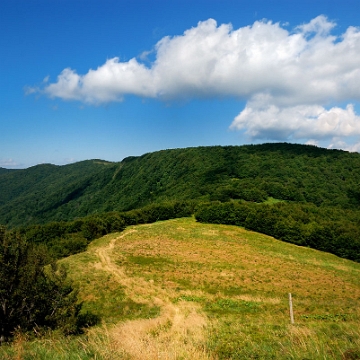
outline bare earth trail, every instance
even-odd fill
[[[127,295],[135,301],[159,306],[161,310],[159,317],[152,319],[143,319],[128,321],[116,325],[108,331],[112,340],[114,349],[119,355],[123,354],[125,358],[141,360],[164,359],[168,360],[183,359],[190,359],[199,360],[212,358],[205,350],[207,317],[200,313],[199,307],[192,303],[186,302],[179,302],[174,304],[169,300],[172,290],[160,288],[152,281],[147,281],[140,277],[133,278],[126,275],[125,269],[114,262],[113,251],[116,247],[117,241],[137,231],[133,229],[126,231],[120,236],[111,240],[108,245],[97,248],[95,252],[101,262],[95,265],[97,269],[101,269],[111,274],[118,283],[123,286]]]
[[[98,248],[95,252],[98,257],[99,257],[100,261],[101,268],[106,271],[110,273],[115,277],[117,281],[123,285],[125,285],[124,283],[126,279],[126,276],[122,269],[113,263],[110,257],[109,252],[110,254],[115,246],[116,241],[122,238],[131,233],[137,231],[135,230],[131,230],[117,238],[112,239],[108,246]]]

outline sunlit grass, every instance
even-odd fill
[[[30,358],[38,352],[38,358],[65,359],[300,359],[360,359],[360,264],[307,248],[303,248],[278,241],[273,238],[232,226],[200,224],[190,217],[152,224],[130,227],[123,233],[109,235],[92,243],[87,252],[64,259],[72,278],[79,286],[85,309],[102,317],[102,326],[89,330],[86,335],[63,342],[58,334],[31,341],[17,341],[10,347],[0,348],[0,359]],[[296,324],[290,325],[287,293],[292,293]]]
[[[269,204],[275,204],[281,202],[286,202],[285,200],[277,199],[272,197],[268,197],[266,201],[264,201],[264,203]]]

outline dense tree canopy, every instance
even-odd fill
[[[31,245],[17,232],[6,232],[4,227],[0,227],[0,344],[13,336],[15,330],[26,331],[42,327],[55,328],[60,328],[67,333],[77,332],[79,325],[79,313],[81,306],[77,301],[77,293],[67,279],[65,269],[54,264],[46,267],[49,259],[44,247],[35,247]]]
[[[145,154],[139,157],[129,157],[118,163],[113,163],[97,160],[85,161],[64,166],[57,166],[46,164],[26,169],[0,173],[0,223],[10,226],[15,226],[53,221],[66,221],[100,212],[117,211],[126,211],[152,204],[171,200],[228,201],[232,199],[260,202],[270,197],[288,201],[313,203],[318,206],[336,206],[344,208],[357,208],[360,203],[360,154],[336,150],[329,150],[307,145],[285,144],[241,145],[239,146],[216,146],[166,150]]]

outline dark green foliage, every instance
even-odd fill
[[[210,198],[211,201],[215,201],[218,200],[224,202],[228,201],[231,199],[242,199],[246,201],[257,202],[262,202],[267,199],[268,195],[265,191],[258,188],[251,181],[247,182],[236,179],[232,179],[226,184],[220,186],[211,193]]]
[[[67,234],[60,238],[50,238],[46,245],[54,258],[61,258],[65,257],[85,251],[89,242],[83,235],[80,231],[79,233],[75,233]]]
[[[5,173],[7,173],[13,171],[13,170],[0,167],[0,175],[1,175]]]
[[[49,259],[44,247],[32,246],[17,232],[6,232],[2,226],[0,232],[0,343],[9,340],[16,330],[27,331],[44,327],[53,329],[59,328],[66,334],[78,333],[83,325],[79,318],[81,307],[77,300],[77,293],[67,279],[65,269],[54,264],[46,267]]]
[[[158,221],[190,216],[193,214],[194,210],[195,203],[182,201],[184,202],[169,202],[158,204],[153,204],[139,209],[121,213],[121,217],[125,220],[126,225],[133,225],[145,223],[152,223]]]
[[[87,203],[83,204],[82,199],[96,192],[99,188],[105,185],[108,174],[108,170],[112,174],[117,165],[104,161],[90,160],[64,166],[58,166],[46,164],[36,166],[22,170],[14,170],[0,175],[0,222],[9,225],[21,225],[74,219],[79,216],[86,216],[89,212],[87,208]]]
[[[196,210],[195,215],[197,221],[203,222],[243,226],[247,229],[273,236],[278,239],[303,246],[308,246],[323,251],[329,252],[342,257],[359,262],[360,258],[360,211],[346,210],[333,207],[317,207],[311,204],[279,203],[273,205],[232,202],[226,203],[210,203],[199,205]]]
[[[18,226],[55,221],[69,221],[81,217],[112,211],[122,212],[170,201],[198,200],[205,201],[240,199],[253,202],[261,202],[270,197],[283,200],[301,202],[310,202],[320,206],[339,206],[345,208],[355,208],[359,207],[360,161],[360,154],[336,150],[328,150],[306,145],[288,144],[287,143],[238,146],[217,146],[167,150],[151,153],[138,157],[129,157],[118,163],[113,163],[97,160],[86,161],[64,166],[57,166],[46,164],[22,170],[13,170],[0,173],[0,222],[9,226]]]
[[[250,204],[244,203],[227,202],[225,203],[216,202],[214,203],[205,203],[198,206],[195,211],[195,216],[197,221],[208,223],[226,224],[231,225],[244,226],[247,218],[249,214],[253,208]]]
[[[81,333],[83,329],[91,327],[96,325],[99,324],[100,320],[100,317],[97,315],[90,312],[86,312],[84,313],[80,313],[77,318],[76,325],[76,329],[80,329],[79,330]]]

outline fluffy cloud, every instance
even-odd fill
[[[154,96],[153,84],[150,71],[143,65],[138,63],[136,59],[131,59],[129,62],[121,63],[117,57],[112,59],[107,60],[105,64],[95,70],[90,70],[85,76],[80,76],[74,71],[68,68],[63,70],[57,79],[57,82],[49,85],[45,88],[45,92],[52,97],[58,97],[67,100],[79,100],[88,103],[103,103],[113,101],[121,101],[124,94],[132,94],[145,97]]]
[[[118,58],[109,59],[102,66],[83,75],[77,74],[74,70],[66,69],[58,76],[57,82],[47,85],[44,91],[50,96],[78,100],[90,103],[99,103],[120,100],[127,94],[157,98],[200,97],[235,96],[245,98],[249,98],[260,93],[265,93],[271,96],[273,101],[280,105],[293,105],[305,102],[310,103],[325,102],[329,100],[360,99],[359,83],[360,79],[360,31],[352,26],[339,38],[332,36],[329,31],[336,25],[320,15],[309,23],[297,27],[294,32],[289,32],[277,23],[256,21],[253,25],[234,30],[228,23],[218,26],[215,20],[209,19],[186,31],[180,36],[162,38],[155,46],[156,59],[149,68],[134,58],[126,62],[120,62]]]
[[[117,58],[109,59],[101,66],[81,76],[71,69],[64,69],[55,83],[46,84],[43,90],[48,96],[97,104],[122,100],[126,94],[161,99],[235,97],[249,101],[246,107],[235,119],[231,127],[235,129],[246,129],[250,137],[274,139],[326,138],[331,139],[336,135],[359,134],[359,118],[350,104],[345,108],[333,107],[327,110],[330,104],[360,101],[360,29],[350,26],[339,38],[330,34],[335,24],[322,15],[290,31],[278,24],[267,21],[257,21],[253,25],[235,29],[229,24],[217,25],[216,20],[210,19],[199,23],[179,36],[165,37],[157,43],[154,49],[155,61],[148,66],[135,58],[123,63]]]
[[[321,106],[315,105],[302,105],[280,108],[278,106],[265,104],[261,107],[257,102],[253,106],[250,102],[245,108],[234,120],[231,126],[234,129],[245,129],[252,139],[258,139],[291,140],[310,139],[329,140],[338,137],[360,136],[360,117],[355,114],[353,105],[349,104],[345,109],[334,107],[328,110]]]

